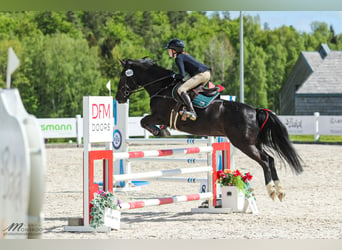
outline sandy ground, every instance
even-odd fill
[[[296,148],[305,162],[305,170],[302,175],[296,176],[280,162],[276,162],[279,175],[287,195],[283,203],[278,200],[272,201],[267,195],[264,185],[264,179],[261,167],[240,152],[235,151],[235,166],[245,172],[249,171],[254,175],[252,185],[255,189],[257,206],[259,210],[259,214],[243,213],[219,214],[191,214],[191,209],[199,206],[201,201],[188,202],[123,211],[121,217],[122,222],[130,227],[118,231],[114,230],[108,233],[75,233],[65,232],[64,228],[68,223],[68,219],[74,217],[82,217],[82,161],[83,149],[74,147],[55,148],[47,147],[46,152],[47,157],[46,190],[43,211],[45,218],[43,226],[44,231],[43,238],[48,239],[342,239],[342,183],[340,179],[342,175],[342,145],[315,145],[295,144]],[[199,189],[199,184],[151,181],[150,185],[144,186],[139,190],[114,194],[123,201],[144,199],[198,193]],[[132,164],[132,172],[142,172],[155,170],[181,168],[195,166],[175,163],[138,162]],[[145,146],[133,148],[130,150],[151,149]],[[177,148],[186,146],[178,146],[172,145],[165,148]],[[100,170],[96,175],[99,181],[101,174]],[[193,177],[206,177],[202,174],[197,174]]]

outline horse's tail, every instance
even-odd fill
[[[257,109],[257,120],[260,126],[260,131],[258,135],[258,142],[261,146],[265,146],[272,149],[277,152],[280,157],[287,162],[293,171],[297,174],[303,172],[302,160],[294,148],[289,138],[288,132],[286,128],[276,115],[270,110],[264,109]]]

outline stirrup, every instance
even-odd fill
[[[184,109],[183,114],[187,116],[187,118],[191,118],[189,119],[194,121],[198,118],[197,117],[196,113],[189,111],[185,110]]]

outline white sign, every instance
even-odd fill
[[[120,218],[121,214],[120,211],[108,208],[105,208],[104,219],[104,225],[113,229],[119,230],[120,228]]]
[[[113,100],[111,96],[89,96],[87,97],[83,97],[83,113],[84,117],[83,121],[84,133],[84,138],[88,138],[88,143],[101,142],[112,142],[114,120],[113,122]]]
[[[314,134],[315,132],[315,117],[313,116],[279,116],[279,118],[286,127],[290,135],[291,134]]]
[[[320,116],[319,123],[319,130],[320,134],[327,135],[342,135],[342,116]]]
[[[45,118],[43,119],[39,119],[40,128],[44,138],[72,138],[77,137],[77,133],[76,120],[75,118],[65,118],[53,119]]]

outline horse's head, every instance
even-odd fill
[[[160,81],[166,78],[170,78],[170,71],[167,70],[154,64],[152,60],[143,58],[139,60],[130,60],[132,59],[124,60],[120,60],[123,67],[123,69],[120,75],[120,81],[118,86],[117,93],[115,99],[120,103],[126,103],[131,94],[139,90],[140,86],[147,88],[148,87],[153,87],[152,84],[160,80]]]
[[[139,86],[137,82],[134,80],[136,76],[134,75],[136,70],[135,71],[134,62],[136,61],[130,60],[120,60],[121,63],[123,67],[123,69],[120,75],[120,80],[117,91],[115,99],[120,103],[126,103],[128,98],[132,94],[134,90],[138,89]]]

